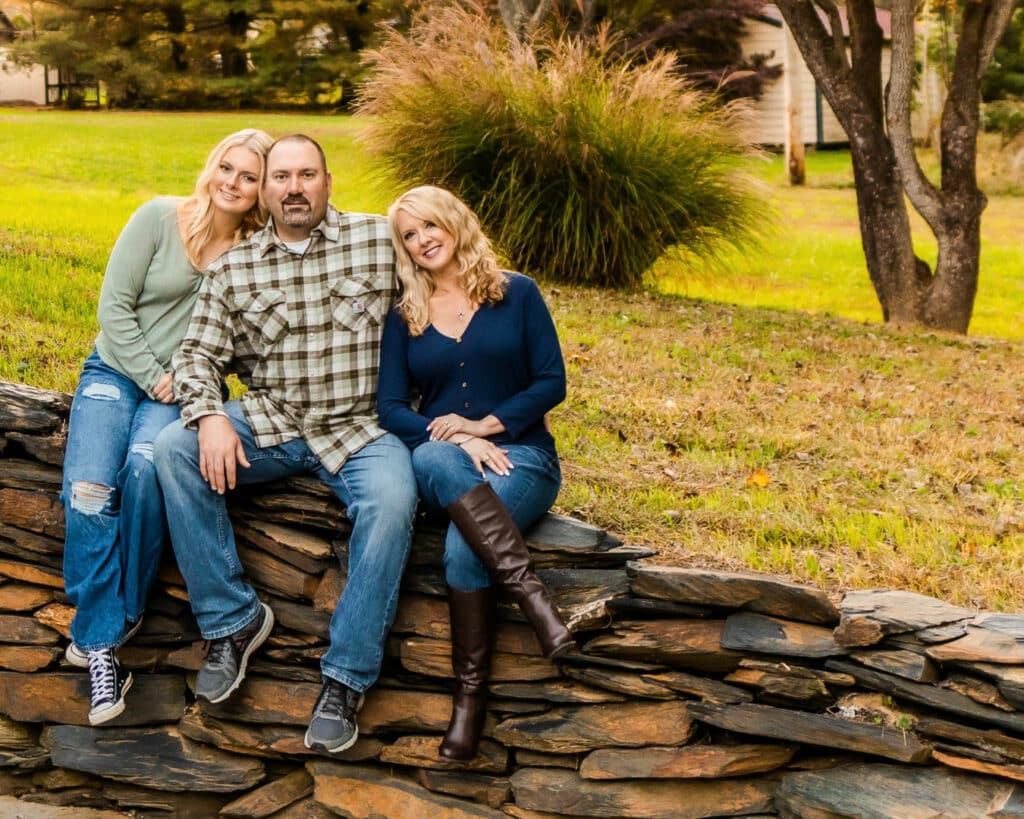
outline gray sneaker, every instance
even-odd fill
[[[66,661],[73,666],[81,668],[88,668],[89,666],[87,654],[72,641],[67,647],[65,654]],[[140,630],[143,621],[142,616],[133,624],[126,620],[126,630],[124,638],[118,645],[118,647],[126,643]]]
[[[361,707],[364,699],[362,694],[337,681],[328,678],[324,680],[322,690],[314,707],[311,722],[305,734],[304,743],[307,748],[332,753],[344,751],[353,745],[358,737],[356,714]]]
[[[269,606],[261,602],[259,612],[255,619],[234,634],[212,640],[203,665],[197,675],[195,691],[196,696],[212,703],[218,703],[227,699],[238,687],[244,679],[249,656],[268,638],[274,624],[274,616]]]

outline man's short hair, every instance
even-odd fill
[[[275,147],[279,144],[290,142],[307,143],[312,145],[316,150],[320,158],[323,172],[327,174],[327,164],[325,154],[320,144],[314,139],[302,133],[297,133],[282,137],[273,142],[267,152],[268,160]]]

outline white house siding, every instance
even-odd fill
[[[15,67],[8,60],[3,50],[0,50],[0,103],[26,102],[40,105],[45,104],[45,85],[44,70],[42,66],[35,65],[28,68]]]
[[[847,144],[848,139],[827,101],[818,90],[816,82],[802,58],[795,68],[799,76],[801,112],[801,131],[803,142],[808,145]],[[753,141],[765,145],[784,145],[786,116],[784,82],[781,77],[765,84],[761,99],[754,103]],[[748,19],[742,41],[744,54],[772,54],[768,65],[782,64],[784,59],[784,31],[781,25],[759,19]],[[929,96],[932,111],[938,110],[942,103],[931,98],[941,98],[941,92],[934,89],[937,79],[935,72],[929,72],[923,85]],[[912,122],[914,136],[925,138],[928,131],[927,116],[923,114],[924,106],[919,104]],[[882,70],[883,82],[887,81],[890,68],[891,52],[887,45],[882,51]]]

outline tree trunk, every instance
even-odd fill
[[[869,276],[882,310],[884,321],[899,324],[913,324],[921,321],[921,308],[931,276],[927,264],[917,258],[913,252],[911,228],[901,180],[890,145],[882,128],[876,122],[855,123],[850,131],[852,160],[862,243]]]
[[[980,78],[1019,0],[980,0],[963,4],[957,51],[941,128],[941,188],[929,181],[917,162],[910,125],[914,64],[914,23],[916,3],[904,0],[892,4],[892,54],[887,106],[883,104],[881,66],[882,36],[874,0],[847,0],[848,40],[842,34],[840,9],[833,0],[776,0],[808,66],[850,139],[863,247],[868,271],[887,322],[912,323],[962,333],[967,331],[977,288],[980,260],[980,220],[986,201],[976,182],[976,148]],[[939,252],[934,275],[925,262],[914,255],[905,193],[935,235]],[[823,24],[819,9],[829,22]]]

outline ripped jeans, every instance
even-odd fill
[[[160,430],[180,417],[179,405],[154,402],[133,380],[105,364],[95,350],[85,361],[71,409],[61,497],[64,505],[66,534],[63,566],[66,592],[77,610],[70,629],[73,641],[84,651],[113,647],[123,642],[127,621],[136,622],[143,612],[168,535],[163,500],[152,459],[153,442]]]

